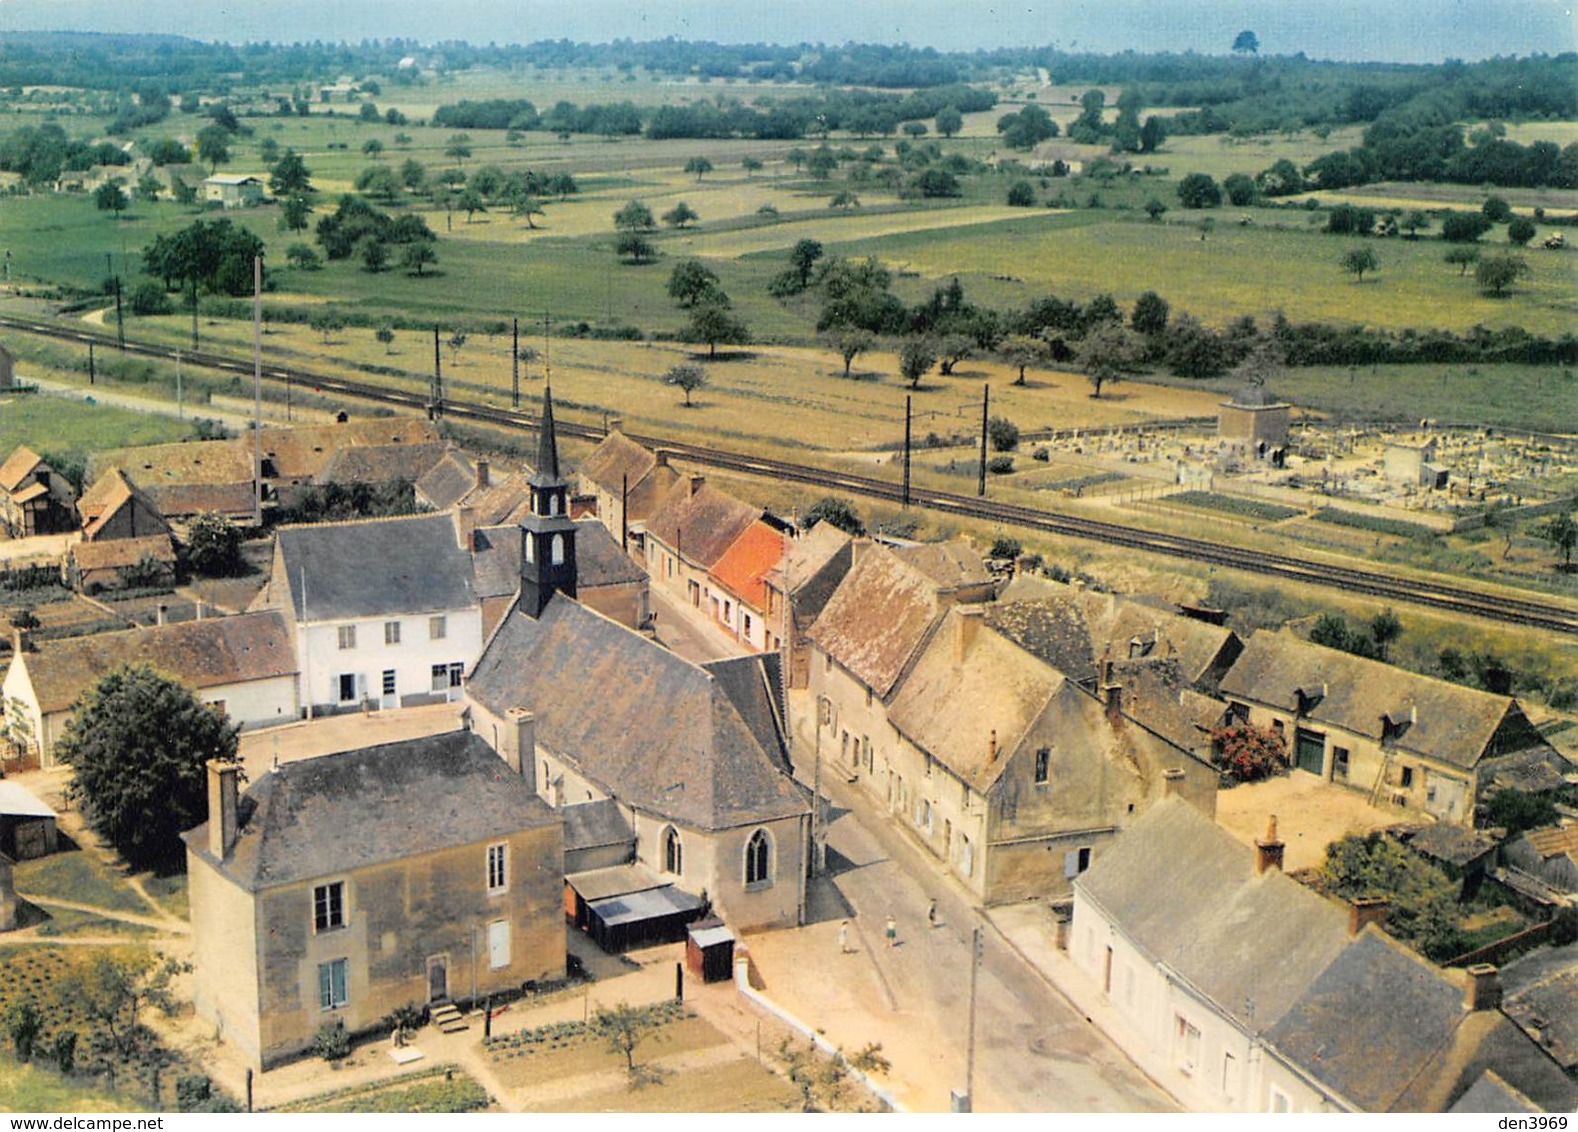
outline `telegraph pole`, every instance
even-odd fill
[[[520,351],[518,318],[512,318],[512,409],[518,409],[520,405]]]
[[[901,505],[905,508],[909,507],[911,500],[911,406],[912,399],[910,395],[906,395],[905,408],[903,462],[902,467],[902,494]]]
[[[978,484],[977,494],[984,497],[986,492],[987,456],[989,397],[989,386],[983,386],[983,399]]]
[[[969,1011],[967,1047],[966,1086],[963,1098],[955,1096],[955,1112],[973,1112],[975,1059],[977,1023],[977,994],[978,972],[982,955],[982,929],[978,926],[973,929],[970,958]]]
[[[441,360],[440,345],[440,328],[435,324],[433,332],[434,356],[434,367],[429,412],[430,418],[436,421],[441,414],[442,394]]]

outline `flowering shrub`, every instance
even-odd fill
[[[1281,735],[1246,723],[1234,723],[1217,727],[1212,732],[1213,761],[1225,775],[1238,782],[1251,782],[1282,773],[1288,765],[1287,748]]]

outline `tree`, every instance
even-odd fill
[[[1099,399],[1103,386],[1118,382],[1126,369],[1133,364],[1135,352],[1132,336],[1121,324],[1108,322],[1087,333],[1077,352],[1078,357],[1093,388],[1092,397]]]
[[[997,121],[997,130],[1008,149],[1029,150],[1042,142],[1058,136],[1059,128],[1044,108],[1030,104],[1017,112],[1004,115]]]
[[[1513,216],[1510,204],[1502,197],[1492,195],[1484,201],[1481,211],[1485,218],[1493,224],[1505,223]]]
[[[384,203],[393,203],[400,198],[401,185],[394,171],[387,166],[377,165],[364,168],[355,179],[354,186],[358,191]]]
[[[1153,222],[1159,221],[1161,217],[1167,210],[1167,206],[1157,198],[1151,197],[1144,206],[1144,210]]]
[[[1507,232],[1509,242],[1520,247],[1528,244],[1536,234],[1536,229],[1534,223],[1526,217],[1516,216],[1508,223]]]
[[[1560,824],[1560,814],[1551,795],[1526,792],[1507,787],[1494,790],[1485,804],[1484,821],[1475,823],[1484,827],[1506,829],[1509,838],[1515,837],[1527,830]]]
[[[1431,222],[1429,216],[1421,210],[1415,209],[1405,213],[1400,226],[1408,233],[1408,239],[1416,239],[1418,232],[1429,228]]]
[[[1386,662],[1391,644],[1400,636],[1403,630],[1403,624],[1394,612],[1388,607],[1370,618],[1367,627],[1376,651],[1376,658]]]
[[[173,680],[144,665],[126,666],[103,676],[79,701],[57,749],[61,759],[72,767],[88,824],[111,844],[134,869],[176,866],[185,856],[180,834],[207,817],[207,761],[235,761],[239,728]]]
[[[383,322],[375,329],[375,339],[384,346],[386,355],[392,352],[391,347],[395,337],[392,325],[388,322]]]
[[[1389,935],[1418,944],[1427,957],[1442,961],[1461,951],[1461,935],[1457,927],[1457,893],[1460,886],[1439,867],[1389,837],[1378,833],[1350,834],[1328,845],[1319,877],[1321,885],[1343,899],[1380,896],[1389,901],[1385,930]]]
[[[463,164],[464,160],[472,155],[469,135],[462,133],[455,133],[449,138],[444,151],[445,156],[454,160],[459,164]]]
[[[641,201],[632,200],[614,214],[613,222],[618,231],[628,233],[643,233],[653,231],[656,227],[651,209]]]
[[[196,574],[212,578],[244,576],[249,571],[243,555],[241,530],[219,513],[208,512],[197,515],[190,521],[185,545],[187,566]]]
[[[637,232],[624,232],[617,238],[615,247],[617,253],[632,263],[640,264],[656,258],[657,252],[652,242]]]
[[[1443,218],[1441,228],[1442,238],[1448,242],[1457,243],[1473,243],[1492,227],[1490,220],[1481,213],[1458,212],[1454,211]]]
[[[609,1050],[625,1057],[628,1075],[635,1075],[634,1050],[649,1033],[657,1029],[658,1019],[651,1007],[633,1007],[624,1001],[611,1008],[599,1006],[592,1020],[592,1031],[604,1039]]]
[[[809,284],[812,271],[817,261],[822,258],[824,251],[823,245],[818,241],[808,238],[800,238],[793,246],[790,253],[790,267],[798,281],[799,289],[803,291]]]
[[[663,214],[662,221],[671,227],[682,229],[688,225],[699,221],[700,217],[689,204],[681,200],[670,210]]]
[[[467,187],[459,195],[456,201],[456,207],[466,213],[466,223],[472,223],[475,212],[487,212],[487,207],[482,195],[479,191],[471,187]]]
[[[1232,44],[1232,51],[1237,54],[1244,54],[1253,55],[1258,54],[1259,44],[1257,35],[1251,30],[1245,30],[1238,33]]]
[[[210,173],[215,173],[219,164],[228,163],[230,159],[229,143],[231,135],[222,126],[212,125],[199,131],[196,138],[196,152],[199,160],[210,164]]]
[[[823,145],[813,152],[806,161],[807,169],[816,180],[828,180],[833,171],[837,169],[839,162],[837,157],[827,146]]]
[[[439,262],[433,240],[414,240],[404,245],[402,250],[401,263],[406,270],[420,277],[424,275],[424,268]]]
[[[976,347],[976,341],[968,335],[954,333],[944,335],[936,344],[941,376],[951,376],[956,365],[971,355]]]
[[[144,1006],[152,1005],[169,1014],[178,1007],[169,987],[174,976],[191,968],[172,959],[159,960],[149,952],[99,952],[74,964],[57,983],[60,998],[97,1030],[95,1037],[122,1059],[130,1059],[155,1039],[140,1019]]]
[[[364,269],[370,273],[379,273],[387,266],[389,255],[388,244],[383,240],[374,236],[368,236],[360,242],[358,246]]]
[[[1502,296],[1519,278],[1531,274],[1531,269],[1523,256],[1510,252],[1489,255],[1480,258],[1475,269],[1476,281],[1481,290],[1487,291],[1497,297]]]
[[[1006,362],[1019,370],[1014,385],[1026,385],[1026,369],[1041,362],[1047,357],[1048,349],[1045,340],[1029,335],[1011,335],[999,346],[999,352]]]
[[[804,517],[805,524],[807,531],[813,528],[820,522],[826,522],[838,529],[857,537],[865,534],[865,528],[858,514],[850,504],[842,499],[829,496],[815,501],[807,510]]]
[[[708,383],[707,375],[702,367],[693,363],[681,363],[673,366],[665,373],[664,382],[680,388],[684,395],[684,406],[692,407],[691,394]]]
[[[1368,247],[1361,247],[1348,250],[1341,259],[1341,265],[1347,273],[1355,275],[1357,281],[1362,281],[1363,274],[1367,271],[1376,272],[1379,267],[1379,260],[1374,250]]]
[[[1170,307],[1166,300],[1152,290],[1142,293],[1136,300],[1131,314],[1130,325],[1136,332],[1149,338],[1158,338],[1165,332],[1170,312]]]
[[[718,344],[742,344],[749,341],[749,331],[745,324],[730,313],[726,294],[719,293],[698,303],[693,309],[691,319],[685,330],[686,340],[707,343],[709,359],[715,357]]]
[[[322,339],[325,345],[329,344],[331,335],[343,329],[345,325],[344,317],[332,308],[323,308],[313,313],[309,320],[309,326],[322,335]]]
[[[853,361],[858,355],[870,349],[875,343],[875,336],[869,331],[856,327],[850,327],[839,332],[834,341],[834,348],[838,351],[844,362],[844,377],[849,378]]]
[[[1238,782],[1251,782],[1273,776],[1285,770],[1288,764],[1287,751],[1284,739],[1274,732],[1245,723],[1232,723],[1215,728],[1211,733],[1213,763],[1226,775]]]
[[[460,350],[468,343],[469,335],[464,330],[456,329],[445,342],[451,352],[451,365],[457,364]]]
[[[707,297],[723,295],[717,275],[697,259],[687,259],[675,265],[671,272],[666,291],[682,308],[691,308]]]
[[[684,173],[695,173],[698,181],[702,179],[706,173],[712,172],[714,168],[713,164],[706,156],[696,156],[688,159],[684,167]]]
[[[1222,185],[1229,201],[1234,207],[1245,207],[1254,203],[1257,193],[1257,187],[1253,178],[1239,171],[1226,177]]]
[[[129,200],[119,179],[115,178],[102,183],[94,192],[95,204],[100,211],[111,211],[116,217],[129,206]]]
[[[951,138],[961,131],[963,124],[962,114],[956,107],[949,105],[938,110],[934,118],[934,123],[939,134],[946,138]]]
[[[281,205],[280,225],[282,229],[292,232],[304,231],[308,226],[312,208],[307,198],[299,195],[286,197]]]
[[[1459,276],[1465,275],[1469,267],[1477,263],[1481,254],[1478,248],[1467,246],[1449,248],[1444,257],[1445,262],[1459,266]]]
[[[414,158],[408,158],[401,164],[398,175],[401,182],[407,189],[413,192],[418,192],[422,191],[427,181],[427,171],[425,166],[419,161]]]
[[[909,337],[902,343],[899,353],[899,359],[901,376],[910,383],[912,389],[918,389],[920,380],[933,366],[938,358],[931,340],[923,337]]]
[[[137,316],[149,316],[171,314],[175,308],[161,285],[155,280],[144,278],[137,281],[126,294],[126,305],[129,312]]]
[[[148,203],[157,202],[163,190],[163,186],[156,176],[150,173],[139,178],[135,188],[135,194],[138,199]]]
[[[274,165],[270,174],[270,190],[277,198],[303,196],[311,192],[310,171],[301,156],[292,149],[287,149],[285,153]]]
[[[1007,193],[1006,202],[1009,207],[1034,207],[1036,203],[1036,198],[1034,189],[1030,182],[1025,180],[1018,180],[1011,185]]]
[[[43,1031],[42,1015],[30,997],[10,1005],[6,1012],[4,1023],[14,1047],[17,1060],[24,1063],[31,1060],[37,1043]]]
[[[860,199],[853,191],[845,189],[837,192],[829,199],[829,207],[838,210],[845,210],[860,207]]]
[[[362,146],[362,153],[369,158],[375,160],[380,160],[385,148],[380,139],[370,138],[365,141]]]
[[[988,421],[988,435],[992,448],[999,452],[1009,452],[1017,447],[1020,437],[1020,429],[1007,417],[995,416]]]
[[[747,173],[748,178],[753,178],[755,173],[763,168],[763,163],[760,159],[747,155],[741,159],[740,165]]]
[[[1221,189],[1212,177],[1204,173],[1190,173],[1185,176],[1178,186],[1177,194],[1184,207],[1191,209],[1217,208],[1221,202]]]
[[[1555,550],[1563,556],[1562,571],[1571,572],[1573,568],[1572,555],[1574,550],[1578,545],[1578,524],[1571,514],[1561,513],[1553,517],[1537,529],[1537,534]]]

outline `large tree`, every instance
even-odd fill
[[[1476,280],[1481,289],[1499,298],[1520,278],[1531,273],[1528,263],[1522,256],[1515,253],[1508,252],[1488,255],[1480,259],[1475,268]]]
[[[1570,572],[1573,568],[1572,557],[1574,549],[1578,546],[1578,523],[1571,514],[1561,513],[1550,519],[1539,528],[1538,533],[1552,548],[1563,555],[1562,569]]]
[[[936,349],[929,339],[922,337],[912,337],[905,340],[900,347],[899,356],[901,376],[910,383],[912,389],[918,389],[921,378],[930,370],[937,360]]]
[[[277,197],[300,196],[311,192],[310,171],[301,156],[292,149],[288,149],[273,167],[270,178],[270,190]]]
[[[613,219],[615,227],[618,231],[628,233],[632,232],[639,233],[652,232],[656,227],[652,211],[647,205],[633,199],[615,213]]]
[[[131,665],[107,673],[80,700],[58,748],[61,760],[73,767],[84,815],[90,827],[112,844],[134,869],[177,866],[185,855],[179,834],[206,819],[207,761],[236,759],[239,726],[229,723],[219,711],[202,703],[181,684],[146,665]]]
[[[671,271],[667,287],[668,294],[683,308],[691,308],[705,299],[722,294],[717,275],[698,259],[687,259],[677,264]]]
[[[216,172],[219,164],[228,163],[230,159],[229,145],[232,135],[222,127],[217,125],[211,125],[199,131],[196,138],[197,155],[199,160],[209,163],[211,173]]]
[[[704,342],[709,348],[708,358],[715,358],[717,346],[721,343],[728,344],[742,344],[749,341],[749,332],[747,326],[730,312],[727,298],[720,291],[716,297],[704,300],[693,308],[691,319],[684,332],[686,340]]]
[[[1368,247],[1359,247],[1348,250],[1342,257],[1341,265],[1346,272],[1355,276],[1357,281],[1361,281],[1365,272],[1376,272],[1379,267],[1379,260],[1374,250]]]
[[[1118,382],[1124,372],[1134,361],[1136,352],[1131,334],[1119,323],[1109,322],[1088,332],[1078,350],[1079,359],[1093,388],[1092,398],[1100,398],[1103,387]]]

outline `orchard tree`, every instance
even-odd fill
[[[104,182],[94,192],[95,204],[100,211],[111,211],[117,219],[128,206],[129,200],[118,178]]]
[[[809,286],[812,271],[817,261],[822,258],[825,249],[819,241],[808,238],[800,238],[793,246],[790,253],[790,267],[798,283],[799,289],[803,291]]]
[[[300,196],[313,192],[313,188],[310,181],[310,171],[301,156],[291,149],[287,149],[285,153],[274,165],[271,171],[269,184],[271,192],[277,197],[282,198]]]
[[[695,173],[699,182],[707,173],[712,172],[714,168],[713,163],[706,156],[696,156],[687,160],[684,170],[685,174]]]
[[[939,134],[946,138],[951,138],[961,131],[963,124],[962,113],[955,107],[950,105],[940,108],[934,117],[934,123]]]
[[[656,226],[651,209],[644,202],[632,200],[616,212],[613,219],[616,230],[626,233],[646,233],[655,230]]]
[[[713,296],[723,296],[717,275],[697,259],[689,259],[681,262],[672,269],[667,286],[667,292],[682,308],[691,309],[703,300]]]
[[[1480,289],[1500,298],[1520,278],[1531,274],[1531,269],[1522,256],[1515,253],[1507,252],[1482,257],[1475,266],[1476,281]]]
[[[858,355],[871,349],[877,339],[870,331],[856,327],[851,327],[839,331],[834,340],[834,348],[839,352],[844,364],[844,378],[850,378],[853,361]]]
[[[1130,324],[1136,332],[1149,338],[1158,338],[1166,331],[1170,310],[1168,302],[1153,290],[1142,293],[1136,300],[1131,315]]]
[[[178,683],[144,664],[122,667],[103,676],[79,701],[57,749],[60,759],[72,767],[88,825],[107,840],[134,869],[177,866],[185,857],[180,834],[207,818],[207,764],[209,760],[236,761],[239,728]]]
[[[719,293],[698,303],[693,309],[691,319],[685,330],[686,340],[707,343],[709,360],[715,357],[718,344],[742,344],[749,341],[749,331],[744,323],[732,315],[729,309],[727,296]]]
[[[918,389],[920,380],[937,362],[936,350],[929,339],[922,337],[910,337],[902,343],[899,353],[899,359],[901,376],[910,383],[912,389]]]
[[[1117,383],[1127,368],[1133,364],[1136,352],[1131,334],[1119,324],[1109,322],[1088,332],[1078,349],[1078,356],[1093,389],[1091,398],[1100,398],[1103,386]]]
[[[1478,262],[1481,254],[1479,249],[1471,246],[1460,246],[1449,249],[1444,256],[1444,261],[1458,266],[1460,277],[1466,274],[1467,270]]]
[[[419,277],[423,276],[425,267],[436,263],[438,259],[433,240],[419,239],[403,245],[401,263],[404,268]]]
[[[1578,543],[1578,524],[1571,514],[1561,513],[1551,518],[1538,529],[1538,535],[1563,557],[1562,571],[1569,572],[1573,570],[1572,554]]]
[[[395,337],[392,325],[388,321],[379,325],[375,331],[375,339],[384,346],[386,355],[393,353],[391,348]]]
[[[1535,225],[1528,217],[1516,216],[1511,219],[1507,227],[1507,234],[1509,242],[1520,247],[1525,246],[1532,240],[1536,233]]]
[[[634,264],[641,264],[657,258],[656,246],[642,234],[633,231],[620,233],[615,244],[617,254]]]
[[[1152,222],[1158,222],[1163,214],[1168,210],[1166,205],[1157,198],[1151,197],[1144,206],[1144,210],[1147,214]]]
[[[231,157],[229,147],[231,135],[220,125],[211,125],[199,131],[196,140],[197,157],[201,161],[209,163],[211,174],[216,173],[218,164],[228,163]]]
[[[999,353],[1008,364],[1017,368],[1018,374],[1014,384],[1022,386],[1026,384],[1026,371],[1028,367],[1039,364],[1048,356],[1047,343],[1041,338],[1028,335],[1010,335],[999,348]]]
[[[686,202],[680,201],[662,217],[664,223],[671,227],[682,229],[700,220],[699,214]]]
[[[956,365],[966,359],[973,353],[976,347],[976,341],[967,334],[945,334],[937,343],[937,351],[939,359],[939,372],[944,376],[952,376]]]
[[[747,173],[748,179],[753,178],[755,173],[759,171],[763,168],[763,162],[759,159],[749,155],[741,159],[740,165]]]
[[[1379,260],[1375,252],[1369,247],[1352,248],[1344,254],[1341,260],[1341,265],[1346,272],[1355,276],[1357,281],[1362,281],[1363,276],[1366,271],[1375,272],[1379,267]]]
[[[284,231],[297,232],[306,230],[309,224],[309,217],[313,210],[306,196],[294,195],[286,198],[281,202],[280,226]]]
[[[706,385],[708,381],[707,375],[702,367],[693,363],[683,363],[672,366],[664,377],[665,383],[675,386],[684,393],[684,407],[692,407],[691,394]]]

